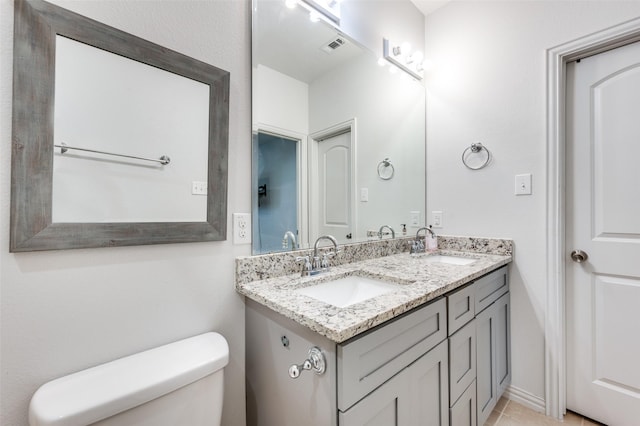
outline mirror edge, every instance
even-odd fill
[[[14,35],[13,94],[10,224],[10,252],[66,249],[226,240],[230,72],[218,68],[41,0],[15,0],[14,5]],[[209,85],[210,89],[210,101],[208,155],[208,188],[206,221],[194,222],[52,223],[53,136],[55,48],[56,33],[90,45]],[[143,60],[139,58],[141,52],[145,53]]]

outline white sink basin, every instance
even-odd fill
[[[476,261],[476,259],[464,257],[447,255],[431,255],[424,258],[423,261],[430,263],[441,263],[453,265],[467,265],[472,263]]]
[[[295,290],[296,293],[304,295],[334,306],[342,308],[370,299],[377,296],[391,292],[397,289],[397,285],[362,276],[346,276],[346,277]]]

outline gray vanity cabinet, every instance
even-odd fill
[[[412,310],[341,343],[336,343],[250,299],[246,299],[246,369],[247,425],[282,426],[362,426],[366,425],[401,426],[482,426],[510,380],[508,269],[504,267],[488,274],[464,287]],[[326,360],[326,371],[319,375],[301,368],[299,377],[291,379],[289,369],[293,364],[302,365],[311,347],[320,348]]]
[[[507,274],[506,267],[491,274],[485,278],[493,280],[493,290],[491,297],[487,299],[491,302],[476,316],[476,336],[477,344],[476,348],[477,364],[477,419],[478,425],[482,425],[488,418],[502,394],[510,382],[511,375],[510,352],[510,295],[508,291]],[[502,282],[507,283],[503,287]]]

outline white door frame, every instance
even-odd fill
[[[566,356],[565,333],[566,329],[565,270],[565,263],[568,259],[565,244],[565,171],[566,149],[565,131],[566,119],[565,115],[566,97],[566,64],[571,61],[596,54],[640,39],[640,19],[635,19],[547,50],[547,232],[546,236],[547,256],[547,292],[545,326],[545,396],[546,414],[561,419],[566,412]]]
[[[356,201],[357,179],[356,173],[357,167],[357,133],[356,118],[343,122],[314,133],[309,136],[309,163],[308,168],[310,172],[309,183],[310,204],[309,209],[310,237],[315,238],[319,237],[318,232],[318,203],[317,196],[318,192],[317,172],[318,143],[323,140],[342,133],[350,132],[351,138],[351,161],[350,165],[351,169],[351,186],[352,190],[350,204],[351,202],[351,228],[354,241],[357,239],[357,205]]]

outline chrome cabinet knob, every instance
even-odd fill
[[[588,258],[588,257],[587,253],[581,250],[573,250],[570,255],[571,258],[574,262],[579,263],[585,262]]]

